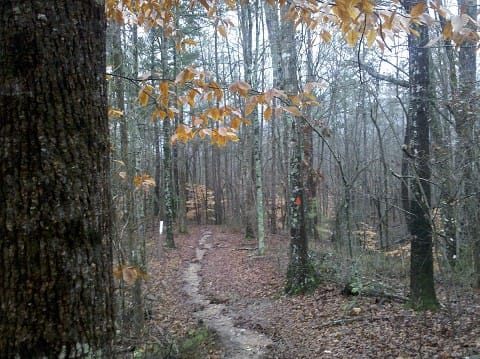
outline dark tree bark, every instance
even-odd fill
[[[412,237],[411,246],[410,291],[410,306],[420,310],[438,308],[434,285],[432,245],[431,192],[430,145],[430,117],[429,112],[430,90],[429,63],[428,48],[424,46],[429,40],[427,25],[412,25],[419,32],[419,36],[410,34],[408,38],[409,56],[409,68],[410,98],[408,114],[412,130],[410,143],[405,149],[412,156],[411,161],[412,171],[414,178],[411,184],[412,196],[408,210],[407,220],[410,233]],[[418,2],[407,0],[403,4],[408,13]]]
[[[0,6],[0,259],[0,358],[57,358],[61,353],[70,358],[93,352],[102,357],[111,357],[110,349],[113,335],[111,227],[109,181],[109,145],[105,77],[105,24],[103,3],[93,0],[73,0],[68,2],[57,0],[3,0]]]
[[[291,123],[290,148],[289,201],[288,200],[290,223],[290,253],[287,274],[286,292],[290,294],[298,294],[308,292],[312,290],[316,287],[318,279],[314,269],[308,257],[308,240],[306,231],[305,214],[305,170],[303,162],[304,146],[304,139],[303,128],[300,117],[294,117]],[[284,90],[289,94],[296,94],[299,90],[297,71],[298,60],[295,44],[295,29],[292,21],[283,21],[281,28],[281,43],[284,44],[281,56],[283,73],[280,75],[283,80]],[[285,8],[282,8],[282,18],[285,18]]]

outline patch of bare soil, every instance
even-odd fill
[[[351,297],[342,295],[343,284],[327,283],[321,286],[311,295],[290,297],[283,294],[288,251],[288,239],[281,236],[270,236],[267,240],[268,247],[266,256],[260,258],[256,253],[256,241],[246,241],[242,235],[228,232],[219,227],[194,228],[189,236],[177,237],[177,249],[165,251],[163,258],[150,264],[151,285],[155,284],[157,302],[154,312],[153,324],[176,335],[184,334],[202,321],[218,333],[217,349],[209,349],[196,358],[384,358],[460,358],[480,354],[480,297],[469,290],[463,290],[452,296],[446,296],[447,291],[439,289],[442,309],[435,313],[417,313],[404,308],[403,304],[370,297]]]

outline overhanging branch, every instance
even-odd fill
[[[399,79],[392,76],[382,74],[377,71],[371,66],[365,63],[360,59],[358,59],[358,65],[364,70],[371,76],[374,78],[379,80],[388,82],[392,84],[406,88],[410,87],[409,86],[409,82],[404,80]]]

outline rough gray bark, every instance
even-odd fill
[[[113,333],[111,227],[109,180],[109,146],[105,77],[105,25],[103,5],[94,0],[68,1],[51,0],[37,1],[4,0],[0,7],[0,200],[0,356],[4,358],[21,358],[58,357],[61,353],[70,358],[94,352],[106,358],[110,358]]]
[[[410,296],[410,304],[415,308],[420,310],[431,309],[436,309],[438,305],[435,292],[433,270],[432,238],[431,203],[431,194],[430,143],[430,126],[429,121],[430,77],[428,48],[424,46],[429,42],[428,28],[424,25],[413,25],[421,36],[408,35],[409,61],[410,100],[408,114],[412,128],[412,135],[410,145],[406,150],[412,155],[411,164],[414,178],[411,184],[412,197],[408,210],[407,221],[411,237]],[[407,0],[403,4],[408,13],[417,2]]]
[[[288,200],[290,223],[290,254],[287,275],[286,292],[290,294],[297,294],[311,291],[317,285],[317,277],[314,269],[308,258],[308,240],[306,232],[304,195],[305,191],[304,185],[303,144],[303,130],[300,118],[294,117],[291,123],[290,145],[291,155],[290,153],[289,196]],[[281,26],[281,43],[283,44],[281,57],[282,61],[282,75],[284,90],[290,94],[296,94],[299,90],[299,86],[297,72],[298,63],[295,42],[295,30],[292,22],[285,20]],[[282,14],[287,10],[282,7]]]

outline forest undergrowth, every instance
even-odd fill
[[[407,308],[403,300],[408,295],[408,263],[403,259],[365,252],[356,261],[336,254],[329,241],[313,243],[311,253],[324,282],[312,294],[301,296],[286,296],[284,292],[285,274],[288,261],[288,237],[284,235],[268,235],[266,256],[257,256],[255,240],[245,240],[242,234],[217,226],[190,227],[189,233],[176,236],[176,249],[159,248],[157,235],[152,235],[147,250],[149,254],[148,277],[145,283],[145,298],[146,326],[142,337],[121,340],[123,347],[133,349],[124,357],[137,358],[228,358],[229,348],[221,336],[197,315],[206,306],[194,303],[185,288],[185,272],[190,264],[198,262],[199,239],[207,230],[210,234],[210,245],[200,261],[198,292],[207,300],[207,305],[222,305],[222,315],[232,320],[235,327],[257,333],[270,339],[265,345],[261,357],[252,353],[251,358],[444,358],[463,358],[480,354],[480,296],[464,285],[445,280],[437,280],[437,289],[442,308],[437,312],[417,313]]]

